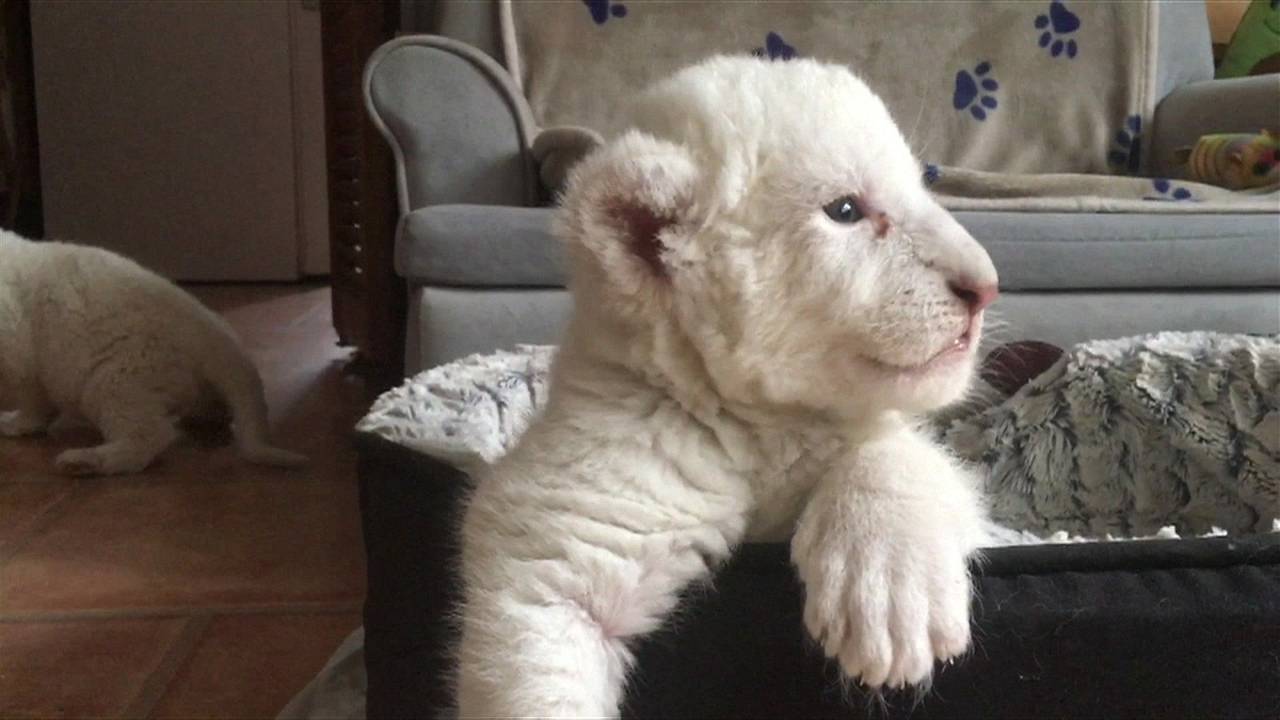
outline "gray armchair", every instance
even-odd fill
[[[407,280],[410,294],[406,338],[406,372],[410,373],[469,354],[522,342],[554,343],[571,307],[558,245],[550,231],[550,189],[543,186],[531,148],[539,131],[519,77],[474,45],[486,46],[511,66],[515,61],[501,49],[501,21],[511,6],[442,2],[440,35],[405,36],[386,44],[371,57],[365,71],[365,99],[371,117],[394,151],[400,216],[396,245],[396,271]],[[1280,216],[1274,213],[1107,213],[958,211],[954,215],[988,249],[1001,274],[1003,294],[993,310],[1006,326],[996,334],[1001,340],[1034,339],[1060,344],[1168,329],[1280,333]],[[1177,41],[1160,43],[1156,109],[1151,122],[1147,174],[1174,177],[1173,150],[1211,132],[1251,131],[1280,125],[1280,75],[1213,81],[1207,23],[1200,3],[1171,3],[1156,7],[1160,29],[1176,28]]]

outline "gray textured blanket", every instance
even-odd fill
[[[1272,530],[1280,510],[1280,338],[1202,333],[1165,333],[1137,338],[1089,342],[1076,347],[1007,400],[943,424],[938,436],[961,456],[986,470],[986,488],[994,520],[1007,527],[1044,535],[1057,531],[1095,537],[1148,535],[1170,526],[1182,533],[1206,534],[1218,527],[1232,534]]]
[[[1258,337],[1204,333],[1165,333],[1142,337],[1085,343],[1070,350],[1056,364],[1007,399],[973,405],[935,421],[938,437],[964,459],[981,466],[994,521],[992,544],[1078,539],[1269,531],[1280,516],[1280,336]],[[469,470],[497,459],[515,442],[544,398],[553,347],[521,346],[512,351],[470,357],[424,372],[379,399],[357,427]]]

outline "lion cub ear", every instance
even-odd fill
[[[693,192],[698,173],[692,158],[684,148],[633,130],[593,153],[574,168],[563,197],[559,231],[569,241],[575,253],[583,251],[615,281],[667,280],[670,276],[670,253],[690,230]]]

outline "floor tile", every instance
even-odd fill
[[[0,569],[0,614],[86,609],[190,606],[195,608],[231,604],[346,601],[363,597],[363,556],[355,485],[349,483],[247,480],[222,482],[155,484],[106,479],[79,489],[58,517],[33,534]]]
[[[315,675],[346,636],[361,623],[359,613],[337,614],[263,615],[221,616],[213,620],[187,661],[178,670],[153,712],[155,718],[225,718],[272,717]]]
[[[43,482],[60,477],[53,471],[53,461],[58,449],[44,438],[0,438],[0,483]]]
[[[228,318],[259,368],[271,406],[273,443],[311,455],[313,462],[295,472],[261,468],[238,459],[225,432],[198,432],[180,441],[145,474],[71,481],[55,472],[52,459],[64,448],[95,443],[93,430],[0,443],[0,718],[99,717],[146,710],[159,701],[168,716],[269,716],[310,679],[358,620],[364,577],[351,429],[369,403],[359,381],[343,372],[351,351],[338,347],[329,314],[330,294],[324,287],[291,285],[221,285],[190,288],[197,297]]]
[[[240,336],[263,377],[271,415],[274,441],[283,447],[333,461],[318,463],[307,471],[328,479],[354,478],[354,451],[349,440],[353,426],[369,405],[360,381],[344,372],[351,350],[338,347],[329,311],[329,291],[324,288],[296,289],[255,288],[253,292],[233,286],[198,286],[192,291],[209,306],[220,310]]]
[[[0,718],[78,718],[119,717],[124,715],[180,636],[186,619],[110,619],[49,622],[0,623]]]
[[[69,480],[49,479],[43,482],[14,482],[0,483],[0,527],[0,559],[4,556],[6,548],[26,535],[39,520],[59,501],[67,496],[73,485]]]

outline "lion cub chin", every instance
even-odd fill
[[[515,448],[476,482],[461,529],[464,590],[457,698],[463,717],[616,716],[634,639],[658,627],[685,585],[704,579],[745,538],[790,540],[793,560],[806,591],[804,622],[812,636],[849,676],[872,688],[922,683],[936,663],[964,653],[970,641],[968,560],[982,539],[982,507],[972,478],[914,428],[919,415],[960,398],[970,381],[985,308],[997,296],[997,275],[985,250],[924,190],[918,163],[879,99],[846,68],[806,60],[772,63],[750,58],[717,58],[676,74],[641,96],[631,130],[598,149],[573,170],[558,216],[558,231],[570,249],[575,310],[555,366],[548,404]]]
[[[0,401],[14,409],[0,413],[0,435],[13,437],[44,432],[57,417],[85,418],[101,432],[104,441],[98,446],[66,450],[56,457],[57,467],[71,474],[112,474],[140,472],[178,437],[177,420],[221,404],[229,411],[238,449],[248,461],[291,467],[306,461],[302,456],[270,446],[267,437],[267,410],[260,377],[226,323],[176,286],[119,255],[100,249],[61,243],[32,242],[0,230]]]

